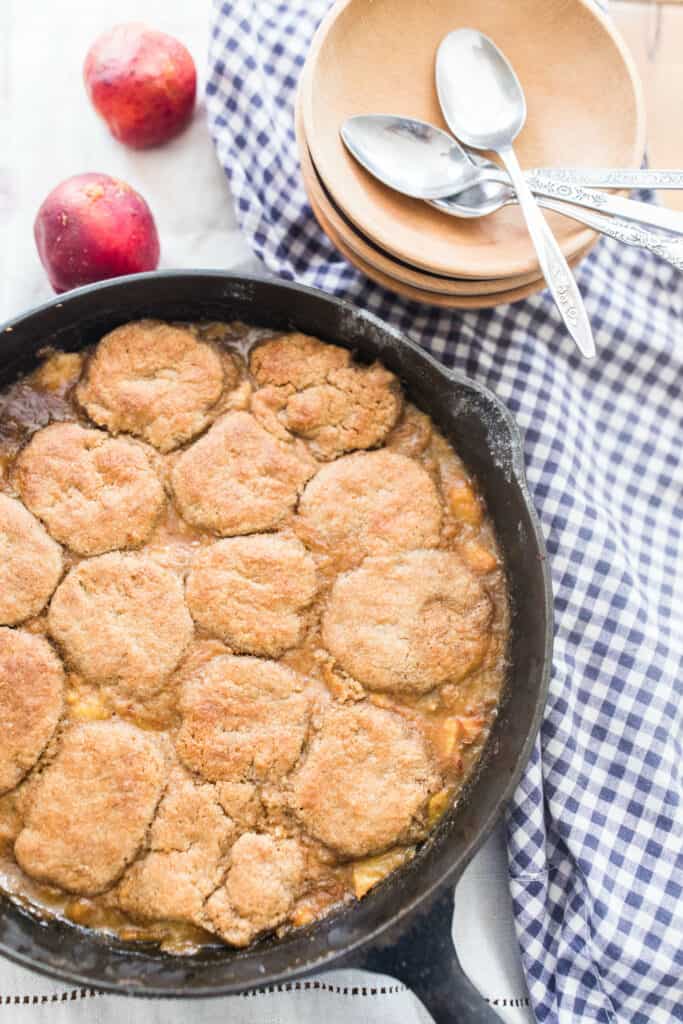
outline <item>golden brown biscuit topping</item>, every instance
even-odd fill
[[[72,726],[64,733],[57,756],[38,781],[24,826],[15,843],[15,855],[22,868],[34,878],[70,891],[88,895],[101,892],[114,882],[141,847],[164,786],[165,766],[162,748],[157,738],[126,723],[94,722]]]
[[[212,408],[218,402],[224,387],[233,388],[237,382],[237,370],[233,367],[226,380],[224,367],[216,351],[208,344],[200,342],[189,330],[154,320],[142,320],[117,327],[101,340],[86,371],[86,376],[77,389],[78,400],[94,422],[114,433],[129,433],[141,437],[163,452],[170,451],[200,433],[210,421]]]
[[[112,438],[103,431],[86,429],[75,423],[52,424],[36,433],[16,462],[15,482],[23,500],[30,510],[43,521],[54,538],[81,555],[94,555],[116,549],[138,547],[148,539],[165,505],[164,490],[142,445],[123,438]]]
[[[55,589],[62,573],[62,556],[60,547],[49,536],[42,526],[20,502],[0,493],[0,625],[15,625],[40,612]]]
[[[399,693],[424,693],[446,683],[455,683],[481,665],[489,643],[492,608],[485,590],[460,558],[452,552],[418,550],[384,558],[368,558],[359,569],[337,578],[323,619],[322,640],[345,671],[371,689]]]
[[[315,562],[303,545],[295,539],[273,534],[231,538],[220,541],[203,550],[194,561],[186,581],[186,595],[189,608],[197,624],[238,651],[268,657],[278,657],[301,641],[303,625],[301,613],[313,600],[317,586]]]
[[[237,828],[226,814],[217,798],[215,787],[207,783],[198,783],[178,772],[172,779],[160,804],[151,829],[148,852],[127,871],[117,890],[116,901],[123,910],[144,918],[163,918],[173,921],[184,921],[201,925],[204,905],[207,898],[219,885],[225,872],[223,861],[237,835]]]
[[[185,604],[181,583],[175,575],[144,556],[116,552],[83,561],[70,572],[58,588],[51,602],[48,617],[49,632],[63,652],[68,663],[88,681],[100,685],[109,685],[128,693],[142,696],[152,694],[164,686],[170,674],[177,666],[192,637],[192,622]]]
[[[181,514],[188,523],[223,536],[246,534],[275,529],[294,508],[305,483],[315,473],[316,465],[302,453],[274,439],[250,413],[232,411],[218,420],[205,435],[182,454],[174,467],[171,479],[174,493]]]
[[[398,420],[403,405],[397,379],[377,362],[370,367],[351,362],[351,352],[296,332],[259,345],[251,355],[250,368],[260,388],[255,397],[255,412],[266,426],[282,436],[290,432],[308,440],[315,457],[326,461],[353,450],[371,448],[381,443]]]
[[[398,551],[439,546],[442,510],[436,485],[425,469],[413,460],[386,450],[360,452],[345,456],[322,468],[307,485],[301,498],[294,527],[298,534],[314,551],[330,552],[335,559],[342,553],[348,566],[358,565],[366,555],[388,554]]]
[[[357,857],[378,852],[394,844],[414,839],[419,832],[416,823],[430,795],[439,788],[441,780],[430,761],[428,749],[416,729],[394,712],[367,705],[345,708],[332,708],[326,713],[303,762],[292,778],[292,807],[309,832],[328,846],[347,857]]]
[[[304,878],[304,857],[296,841],[252,833],[244,833],[232,848],[229,868],[224,885],[213,893],[206,904],[205,915],[207,925],[229,943],[236,946],[246,946],[261,933],[275,927],[283,921],[293,906],[295,898]]]
[[[310,708],[310,697],[306,691],[305,680],[284,665],[256,658],[224,655],[215,658],[184,682],[180,697],[182,723],[175,742],[178,754],[186,766],[210,781],[260,781],[277,778],[288,772],[297,761],[306,735]]]
[[[36,763],[55,730],[63,709],[64,672],[60,660],[50,646],[41,636],[2,627],[0,631],[0,793],[10,790],[17,785]]]

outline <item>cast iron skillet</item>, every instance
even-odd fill
[[[461,971],[451,941],[452,890],[466,865],[500,817],[526,763],[541,720],[551,660],[551,593],[543,540],[525,482],[520,436],[509,414],[492,393],[462,375],[447,370],[392,327],[346,303],[311,289],[254,278],[199,271],[144,274],[86,287],[58,298],[0,327],[0,388],[35,364],[37,350],[49,345],[72,351],[93,343],[118,324],[144,316],[183,320],[236,319],[277,329],[295,328],[352,349],[363,360],[379,359],[400,377],[410,398],[438,424],[479,480],[504,550],[511,591],[512,637],[507,699],[491,736],[483,766],[456,809],[448,813],[413,861],[358,903],[280,940],[270,939],[245,952],[212,946],[192,957],[172,957],[156,950],[100,937],[81,928],[57,921],[47,925],[5,900],[0,921],[0,951],[15,962],[77,985],[137,996],[216,996],[292,980],[322,969],[356,964],[400,978],[421,998],[439,1024],[456,1021],[482,1023],[499,1020]]]

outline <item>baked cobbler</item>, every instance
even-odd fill
[[[475,480],[429,418],[407,401],[396,377],[379,364],[363,365],[347,350],[298,333],[277,334],[239,324],[171,324],[148,320],[119,326],[84,353],[47,352],[39,368],[0,395],[0,884],[7,894],[37,912],[181,953],[217,939],[242,948],[267,933],[302,927],[363,894],[410,859],[460,792],[481,756],[504,686],[509,620],[506,578],[494,531]]]

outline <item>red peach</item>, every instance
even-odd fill
[[[62,292],[78,286],[113,277],[152,270],[158,266],[160,250],[155,222],[147,203],[129,184],[104,174],[86,173],[66,179],[50,192],[39,209],[34,224],[34,235],[40,258],[55,292]]]
[[[84,78],[87,92],[96,110],[106,122],[114,137],[133,148],[145,148],[161,144],[178,134],[191,118],[196,94],[196,71],[192,57],[184,45],[173,37],[137,23],[127,23],[115,27],[98,38],[88,52],[84,67]]]

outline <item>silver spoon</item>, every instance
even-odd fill
[[[512,146],[526,120],[526,103],[521,86],[512,68],[502,54],[488,38],[476,30],[464,29],[447,34],[437,51],[436,72],[437,92],[446,121],[454,135],[473,149],[493,151],[499,155],[512,180],[543,274],[566,326],[583,356],[591,359],[595,354],[595,346],[589,321],[577,284],[556,240],[534,200]]]
[[[374,114],[354,116],[343,123],[341,133],[345,145],[360,163],[381,180],[407,195],[424,199],[450,198],[462,188],[463,163],[469,155],[452,136],[427,122],[397,115]],[[525,178],[534,196],[560,200],[605,214],[616,216],[650,227],[683,234],[683,216],[680,212],[589,188],[575,180],[585,174],[589,181],[591,173],[614,176],[603,179],[609,187],[630,182],[636,187],[645,187],[658,172],[638,171],[586,172],[555,168],[542,168],[525,172]],[[489,161],[479,180],[494,181],[508,186],[512,183],[505,170]],[[663,171],[669,181],[676,181],[675,172]]]
[[[434,169],[441,173],[444,181],[466,182],[471,172],[466,165],[475,166],[477,173],[476,183],[453,195],[426,201],[444,214],[466,219],[474,219],[491,214],[506,206],[517,205],[518,199],[510,184],[499,180],[506,173],[482,155],[467,151],[454,139],[428,123],[391,115],[361,115],[348,119],[340,132],[349,151],[373,176],[398,192],[424,200],[427,182],[430,191],[441,193],[441,183]],[[644,226],[616,216],[605,216],[563,201],[536,195],[538,205],[566,216],[624,244],[645,249],[663,258],[679,270],[683,270],[683,237],[673,238],[649,231]],[[402,159],[398,160],[397,137],[400,141]],[[544,169],[534,173],[546,175],[555,172]],[[448,162],[443,161],[444,145],[448,153]],[[585,173],[579,170],[570,175]]]
[[[380,181],[397,191],[419,199],[425,199],[424,181],[440,193],[442,188],[430,171],[434,162],[444,171],[443,148],[448,146],[449,170],[444,180],[465,181],[470,172],[464,165],[476,165],[477,173],[476,183],[453,195],[426,201],[447,215],[468,219],[474,219],[491,214],[506,206],[517,205],[518,200],[505,172],[484,156],[464,149],[455,139],[428,123],[392,115],[361,115],[346,120],[340,132],[348,149],[361,164]],[[535,194],[538,205],[566,216],[620,242],[652,252],[679,270],[683,270],[683,236],[671,237],[647,230],[646,226],[618,216],[606,216],[559,199],[546,198]],[[402,160],[398,161],[394,143],[398,132],[401,136]],[[543,169],[528,174],[563,174],[562,169],[553,170]],[[572,176],[586,173],[578,170],[565,172]],[[631,172],[596,172],[627,175]],[[632,172],[642,176],[652,172]],[[661,172],[671,177],[676,172]],[[616,181],[628,181],[627,176]]]
[[[385,181],[387,172],[391,177],[391,187],[403,194],[415,198],[429,200],[451,196],[472,184],[480,177],[478,169],[468,158],[461,146],[446,133],[421,120],[390,115],[362,115],[347,119],[341,127],[341,138],[356,160],[378,179]]]

